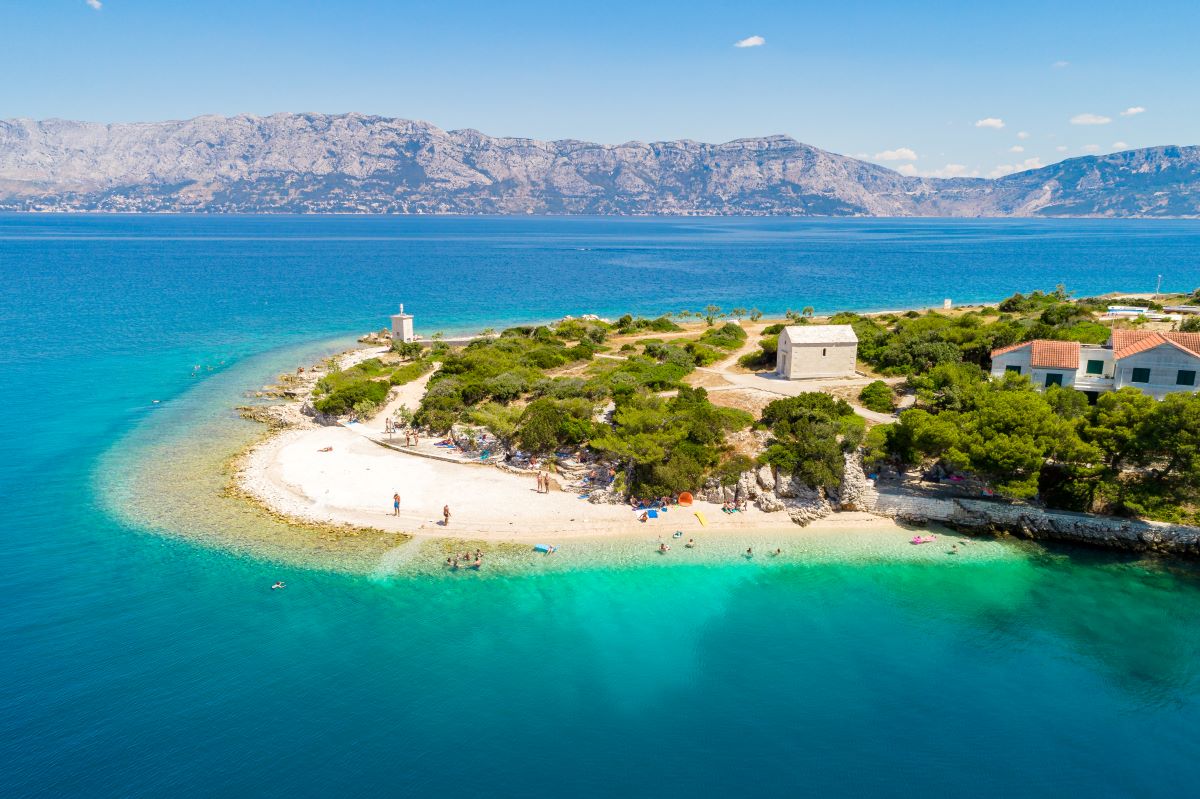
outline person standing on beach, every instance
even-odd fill
[[[451,514],[448,504],[443,507],[444,526],[448,526]]]
[[[393,505],[394,511],[393,515],[398,517],[401,500],[401,498],[398,492],[395,492],[393,498]]]

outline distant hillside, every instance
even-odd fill
[[[1161,147],[1076,159],[995,180],[916,178],[778,136],[711,144],[688,141],[604,145],[572,140],[554,141],[490,137],[473,130],[445,131],[423,122],[360,115],[278,114],[270,116],[202,117],[185,121],[109,125],[57,120],[0,120],[0,210],[58,210],[254,212],[757,215],[878,216],[1200,216],[1200,147]]]

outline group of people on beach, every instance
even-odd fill
[[[476,549],[473,556],[471,552],[467,551],[460,555],[453,555],[447,558],[446,564],[452,570],[457,570],[461,568],[469,568],[477,570],[481,568],[483,554],[480,549]]]
[[[729,514],[739,512],[745,512],[747,507],[747,502],[744,500],[730,501],[723,503],[722,512]]]
[[[543,471],[538,471],[536,476],[537,484],[537,493],[549,493],[551,489],[551,480],[549,474]]]
[[[390,436],[403,430],[405,437],[405,442],[404,446],[408,447],[417,446],[419,443],[419,436],[416,430],[412,428],[403,428],[397,422],[390,418],[386,418],[384,424],[384,432]]]
[[[665,495],[656,499],[652,498],[642,499],[635,496],[630,498],[629,502],[631,507],[636,510],[641,509],[647,510],[664,508],[678,504],[678,499]]]

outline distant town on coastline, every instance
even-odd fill
[[[940,178],[906,175],[883,166],[826,151],[780,135],[709,144],[688,140],[608,145],[574,140],[547,141],[489,136],[474,130],[446,131],[425,122],[359,114],[278,114],[267,116],[205,116],[183,121],[105,124],[61,120],[0,120],[0,211],[208,212],[213,213],[724,215],[999,217],[1200,217],[1200,146],[1163,146],[1086,156],[993,179],[965,177]]]

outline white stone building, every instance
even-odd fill
[[[856,369],[857,338],[851,325],[797,325],[786,327],[780,332],[778,342],[776,375],[786,379],[798,379],[844,377],[854,376]]]
[[[407,343],[415,341],[416,337],[414,331],[413,316],[404,312],[404,305],[400,304],[398,313],[391,316],[391,328],[393,341],[397,341]]]
[[[1086,392],[1093,401],[1100,393],[1131,386],[1159,399],[1169,393],[1183,391],[1194,392],[1200,389],[1200,333],[1159,332],[1116,329],[1105,345],[1086,345],[1075,342],[1037,340],[993,350],[991,376],[1000,378],[1008,371],[1028,376],[1036,388],[1059,385]]]

